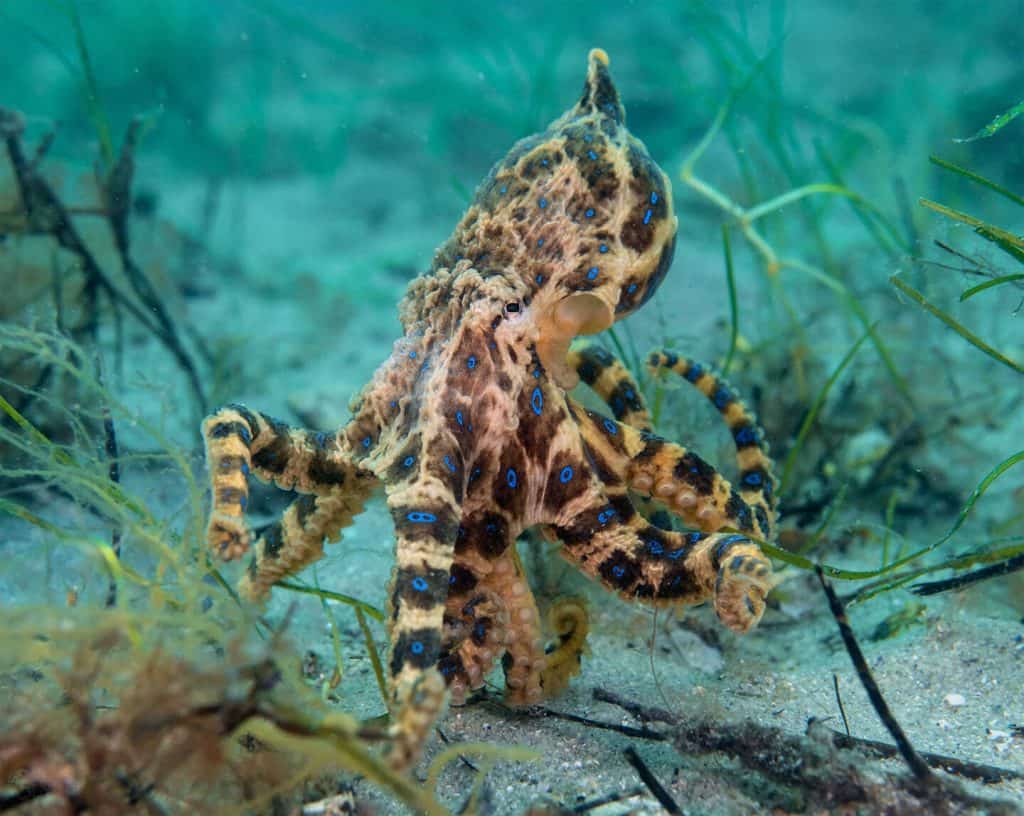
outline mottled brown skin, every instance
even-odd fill
[[[663,354],[652,363],[678,371],[715,400],[734,433],[744,474],[762,473],[762,483],[733,487],[697,455],[653,435],[635,386],[618,363],[595,351],[569,352],[574,336],[599,332],[649,300],[670,267],[677,225],[668,179],[628,130],[604,52],[593,50],[581,100],[543,133],[524,139],[492,170],[450,239],[439,249],[430,270],[412,282],[400,308],[404,334],[352,407],[353,419],[333,435],[296,430],[242,406],[228,406],[207,419],[203,428],[214,490],[208,543],[225,560],[242,556],[254,538],[244,520],[249,474],[303,494],[259,536],[243,589],[250,599],[264,598],[275,582],[320,558],[324,540],[336,539],[380,483],[396,529],[396,560],[389,601],[392,764],[404,768],[415,760],[452,687],[457,697],[478,686],[500,657],[511,702],[530,703],[565,683],[582,648],[580,613],[564,607],[560,645],[547,657],[541,643],[539,615],[513,544],[525,529],[536,526],[561,543],[564,556],[626,598],[661,604],[693,604],[712,598],[721,621],[740,632],[760,619],[771,568],[752,539],[769,539],[774,518],[770,465],[750,415],[719,381]],[[635,495],[658,501],[696,531],[678,532],[653,524],[636,509]],[[582,376],[608,403],[621,422],[588,411],[566,395]]]

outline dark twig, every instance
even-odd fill
[[[1015,572],[1024,568],[1024,552],[1001,562],[958,576],[941,580],[915,584],[911,587],[911,591],[918,595],[925,596],[962,588],[981,581]]]
[[[593,728],[612,731],[634,738],[644,739],[654,741],[666,741],[667,737],[662,733],[646,728],[636,728],[615,723],[605,722],[544,708],[539,711],[546,716],[577,723]]]
[[[641,780],[666,811],[673,816],[682,816],[682,812],[678,805],[653,774],[633,747],[629,746],[623,752],[626,759],[636,771]]]
[[[105,208],[126,277],[145,309],[141,308],[117,288],[104,271],[76,229],[70,212],[47,182],[36,170],[37,155],[31,159],[27,158],[20,142],[25,120],[17,112],[0,107],[0,138],[3,142],[13,171],[28,234],[49,234],[62,247],[75,255],[81,265],[85,283],[82,295],[86,305],[86,323],[84,330],[93,340],[98,326],[99,293],[104,293],[115,308],[124,308],[170,351],[188,378],[201,413],[206,409],[205,396],[194,364],[181,342],[167,311],[152,285],[131,258],[128,227],[135,149],[141,129],[141,120],[133,122],[126,135],[120,159],[102,182]],[[49,147],[44,138],[43,152]]]
[[[847,651],[876,713],[893,738],[900,753],[916,778],[922,782],[930,782],[935,778],[932,770],[913,747],[889,708],[868,666],[850,625],[843,606],[819,566],[816,570]]]
[[[784,781],[793,781],[779,772],[782,760],[792,753],[793,744],[797,738],[781,731],[748,724],[690,722],[684,723],[663,709],[645,706],[602,688],[593,688],[593,698],[621,708],[641,720],[648,722],[661,722],[669,726],[669,733],[675,741],[691,745],[703,752],[712,751],[724,751],[740,757],[745,764]],[[1012,779],[1024,779],[1024,773],[995,766],[967,761],[939,754],[923,753],[922,757],[931,767],[970,779],[987,783],[996,783]],[[827,733],[836,747],[848,749],[861,749],[882,757],[894,757],[900,755],[899,749],[892,744],[845,735],[828,728]],[[793,767],[799,767],[801,772],[808,770],[806,761],[795,757]],[[765,757],[772,760],[765,765]]]
[[[104,433],[104,450],[108,463],[108,478],[113,485],[120,485],[120,474],[118,446],[115,428],[108,402],[104,398],[102,406],[102,413]],[[121,555],[121,543],[123,532],[120,520],[116,518],[112,520],[111,545],[115,558],[120,559]],[[115,606],[117,602],[117,583],[115,575],[111,575],[105,604],[108,609]],[[98,383],[102,386],[103,382],[102,358],[97,353],[96,358],[96,374]]]
[[[578,814],[585,813],[603,806],[609,804],[630,799],[643,793],[645,789],[639,786],[625,791],[616,791],[605,795],[579,804],[573,807],[572,812]]]
[[[840,712],[844,727],[847,736],[851,735],[848,721],[841,697],[839,687],[838,674],[832,673],[836,701]]]
[[[120,155],[103,184],[105,204],[116,247],[126,275],[135,293],[147,308],[153,312],[161,330],[157,334],[176,359],[188,378],[201,414],[206,412],[206,399],[198,374],[191,358],[182,344],[177,331],[163,302],[141,268],[133,260],[130,249],[129,216],[131,209],[131,190],[134,173],[134,155],[142,129],[143,120],[137,117],[130,124],[124,138]]]
[[[479,772],[479,768],[462,754],[458,755],[460,761],[471,770],[475,772]],[[436,732],[441,740],[446,745],[450,745],[451,741],[443,731],[439,728],[435,728]]]
[[[658,722],[669,725],[676,725],[679,719],[670,712],[662,708],[645,706],[630,700],[601,687],[593,687],[592,696],[596,701],[605,702],[621,708],[644,722]]]
[[[961,777],[989,784],[994,784],[1014,779],[1024,779],[1024,773],[1010,769],[969,761],[934,753],[923,752],[919,755],[934,769],[943,770]],[[830,729],[834,745],[841,748],[858,748],[881,757],[890,758],[900,755],[899,749],[890,743],[855,737]]]
[[[42,783],[33,783],[11,794],[0,794],[0,812],[13,810],[29,802],[47,795],[50,791],[50,787]]]

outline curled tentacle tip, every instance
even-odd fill
[[[588,60],[590,62],[598,61],[605,66],[608,66],[610,62],[609,58],[605,50],[600,48],[594,48],[589,51]]]

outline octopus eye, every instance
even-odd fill
[[[520,304],[517,300],[516,302],[510,302],[505,305],[505,311],[510,314],[514,313],[518,313],[520,310]]]

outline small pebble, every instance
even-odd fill
[[[957,708],[965,705],[966,701],[965,697],[958,693],[950,693],[944,698],[944,702],[949,706],[953,708]]]

